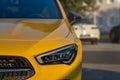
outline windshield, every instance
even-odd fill
[[[61,12],[60,12],[58,7],[56,3],[56,0],[0,0],[0,18],[47,18],[51,19],[51,18],[55,19],[59,19],[62,18]]]
[[[90,20],[86,19],[84,19],[80,21],[80,23],[85,24],[93,24]]]

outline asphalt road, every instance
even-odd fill
[[[94,45],[84,43],[83,48],[83,80],[120,80],[120,43],[118,44],[113,44],[108,41],[103,41],[99,43],[100,44]]]

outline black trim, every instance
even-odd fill
[[[26,58],[18,56],[0,56],[0,70],[1,68],[0,75],[0,80],[10,80],[8,79],[13,80],[25,80],[31,77],[35,74],[35,72],[31,64]],[[4,70],[6,71],[3,71]],[[14,70],[16,71],[13,71]]]

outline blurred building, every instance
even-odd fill
[[[109,32],[110,29],[114,26],[120,24],[120,0],[97,0],[97,5],[99,5],[99,7],[100,7],[98,11],[96,11],[96,23],[100,29],[102,33],[103,32]]]

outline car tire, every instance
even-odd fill
[[[119,37],[115,36],[117,35],[115,31],[112,31],[110,35],[110,40],[111,38],[112,43],[118,43],[119,41]]]

